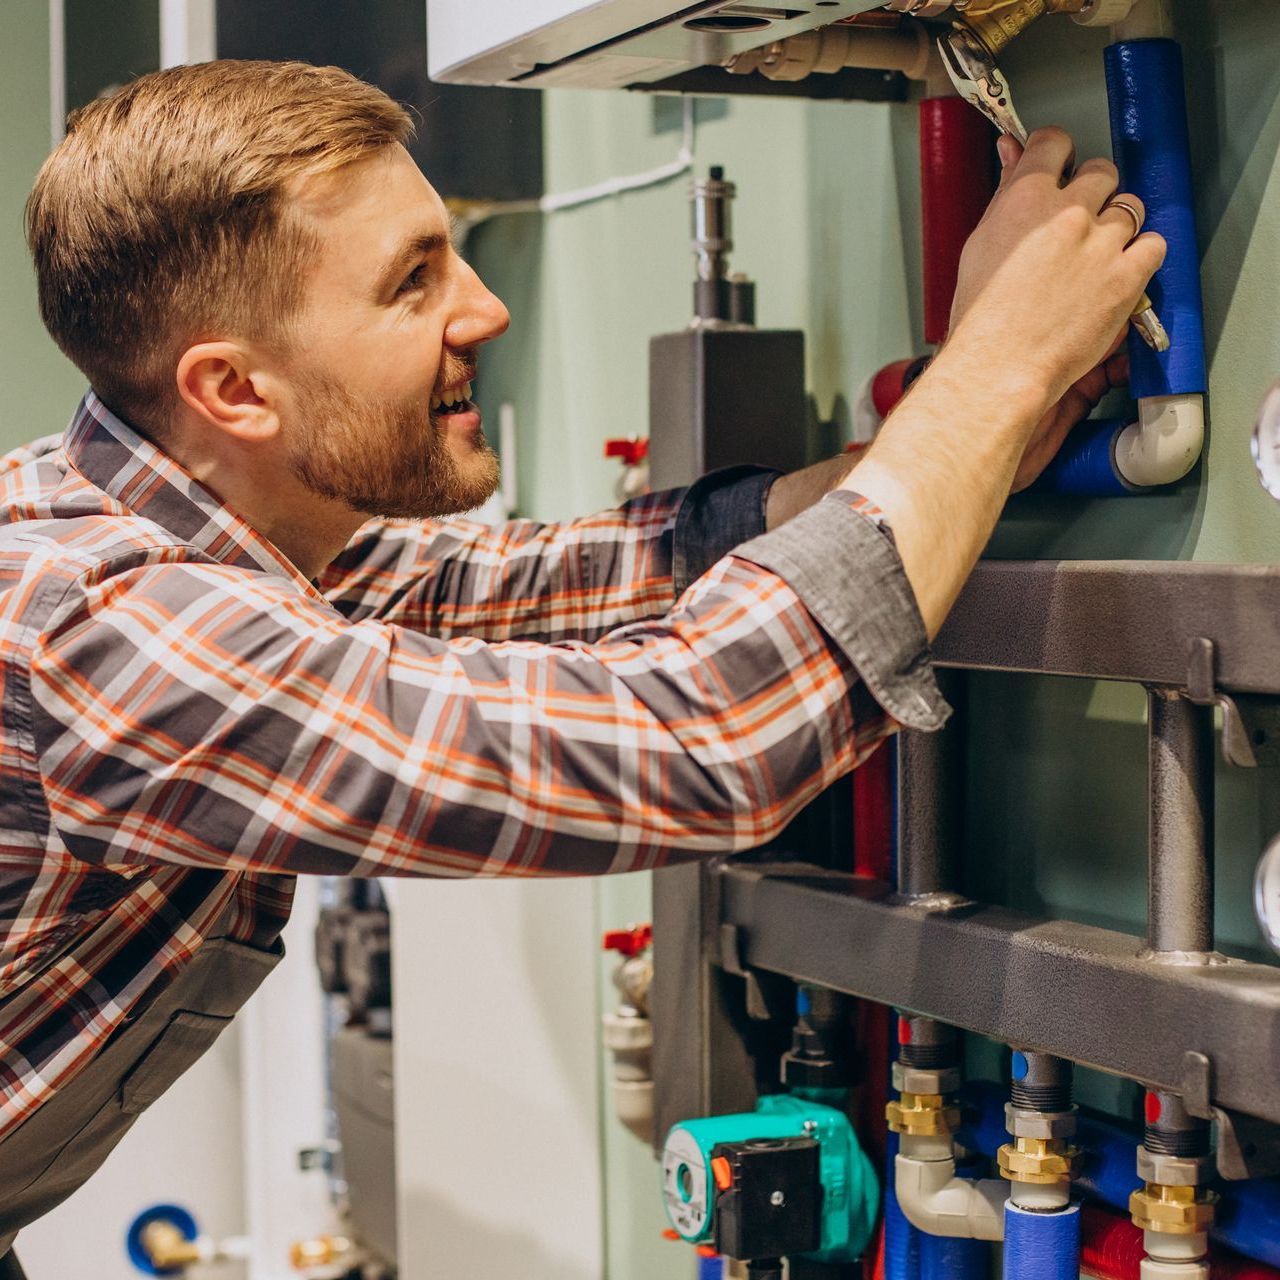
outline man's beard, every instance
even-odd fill
[[[427,396],[411,402],[382,401],[371,403],[359,401],[338,384],[317,375],[300,381],[298,399],[300,413],[291,433],[294,438],[288,461],[299,480],[317,495],[345,503],[355,511],[375,517],[422,519],[468,511],[483,504],[499,487],[498,457],[481,437],[475,445],[464,445],[461,453],[448,445],[447,430],[432,419]]]

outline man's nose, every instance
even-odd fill
[[[505,304],[485,286],[476,273],[467,264],[462,264],[464,274],[456,308],[444,332],[445,343],[450,347],[461,348],[475,346],[500,336],[509,327],[510,317]]]

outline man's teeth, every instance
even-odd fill
[[[461,387],[449,393],[452,398],[447,402],[438,395],[432,394],[430,406],[432,411],[456,412],[464,405],[470,401],[472,394],[472,385],[469,381]]]

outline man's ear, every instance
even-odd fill
[[[264,442],[277,434],[280,426],[274,379],[244,346],[233,342],[213,341],[193,345],[182,354],[176,369],[177,390],[185,406],[206,425],[214,427],[246,444]]]

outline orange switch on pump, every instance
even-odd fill
[[[729,1160],[724,1156],[712,1158],[711,1164],[714,1181],[718,1190],[723,1191],[731,1187],[733,1182],[733,1173]]]

